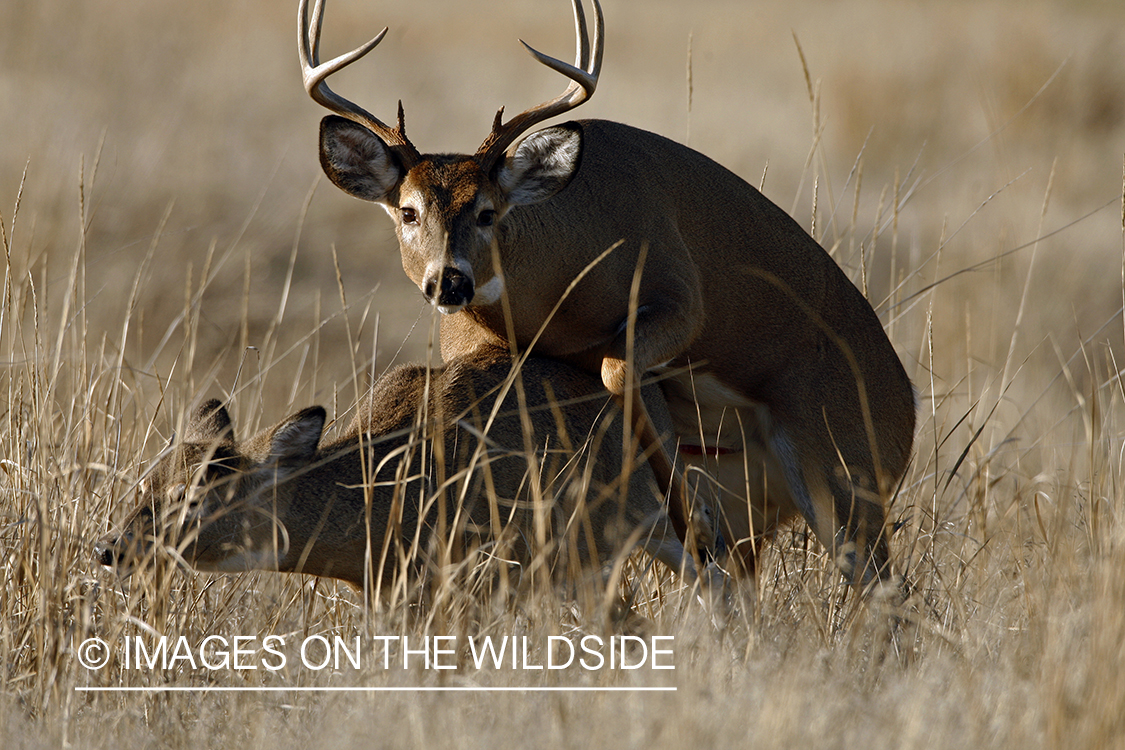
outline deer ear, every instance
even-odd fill
[[[222,440],[230,440],[233,431],[231,420],[227,411],[220,401],[216,399],[211,399],[200,405],[193,414],[185,431],[185,441],[192,443],[213,443]]]
[[[311,460],[316,452],[326,419],[326,411],[321,407],[317,406],[305,409],[289,417],[274,430],[269,439],[270,459],[278,463],[302,463]]]
[[[576,124],[566,124],[534,132],[523,139],[516,148],[514,153],[503,160],[497,171],[497,180],[511,205],[524,205],[541,201],[551,197],[567,185],[579,167],[582,145],[581,131]]]
[[[322,120],[320,130],[320,160],[324,172],[335,185],[352,196],[369,201],[382,202],[404,177],[404,171],[392,152],[382,140],[367,128],[339,116],[329,115]]]

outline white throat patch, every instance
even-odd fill
[[[505,290],[505,284],[502,276],[497,274],[485,284],[477,288],[475,292],[472,305],[489,305],[499,301]]]

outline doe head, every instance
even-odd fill
[[[125,577],[158,555],[167,554],[178,562],[201,571],[228,572],[275,567],[279,556],[287,547],[287,533],[278,519],[280,509],[271,487],[313,459],[325,420],[325,411],[318,407],[307,409],[243,445],[236,444],[229,414],[217,399],[202,404],[190,418],[183,441],[176,440],[139,483],[137,504],[123,523],[120,532],[107,535],[94,544],[94,559]]]

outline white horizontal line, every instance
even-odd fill
[[[317,687],[313,686],[297,687],[287,687],[265,686],[261,687],[237,686],[213,686],[199,687],[177,686],[157,686],[147,687],[125,686],[118,687],[106,686],[75,686],[75,692],[677,692],[677,687],[503,687],[436,686],[390,687]]]

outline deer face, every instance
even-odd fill
[[[500,225],[511,208],[545,200],[565,187],[578,169],[581,150],[581,130],[574,124],[540,130],[524,138],[510,155],[503,157],[491,171],[485,171],[477,155],[428,155],[406,170],[395,151],[370,130],[341,117],[327,116],[321,123],[321,163],[332,182],[353,196],[380,203],[395,222],[405,271],[427,300],[445,314],[455,313],[471,304],[486,306],[498,301],[503,291],[502,278],[496,275],[492,248],[499,248]]]
[[[172,447],[139,484],[137,506],[124,522],[122,533],[105,536],[95,544],[95,559],[125,576],[157,554],[166,553],[200,571],[231,572],[274,566],[287,545],[286,531],[276,521],[280,507],[270,487],[290,473],[315,450],[324,421],[324,410],[317,408],[301,412],[304,422],[286,423],[240,446],[234,443],[228,412],[215,400],[200,406],[189,424],[184,441]]]
[[[478,283],[487,288],[494,273],[491,252],[499,222],[510,205],[494,181],[488,179],[474,160],[468,157],[436,156],[423,161],[407,173],[397,192],[397,201],[382,203],[395,222],[405,271],[429,302],[445,313],[455,312],[475,301],[479,304],[488,304],[497,300],[500,294],[478,296]]]
[[[95,557],[103,565],[114,568],[122,575],[128,575],[156,555],[166,553],[189,565],[202,569],[214,567],[239,538],[238,523],[234,516],[224,511],[228,497],[236,492],[239,476],[233,465],[238,463],[238,456],[222,444],[214,446],[193,443],[176,446],[161,459],[139,486],[137,505],[124,522],[120,533],[105,536],[95,545]]]

